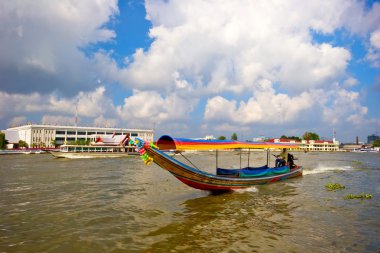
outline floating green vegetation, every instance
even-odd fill
[[[330,184],[326,184],[325,187],[326,189],[330,191],[334,191],[342,189],[345,189],[345,186],[338,183],[328,183]]]
[[[362,199],[360,200],[367,199],[371,199],[372,197],[372,195],[371,194],[361,193],[360,195],[353,194],[349,194],[343,198],[346,199]]]
[[[361,165],[363,164],[363,162],[358,160],[352,160],[352,164]]]
[[[359,170],[363,170],[365,168],[365,164],[361,161],[355,160],[352,161],[352,165],[355,169]]]

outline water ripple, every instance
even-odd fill
[[[379,191],[380,169],[371,165],[380,163],[380,158],[373,156],[362,157],[355,154],[299,154],[299,162],[306,166],[305,175],[326,175],[322,176],[307,176],[267,185],[262,185],[229,193],[214,195],[189,188],[165,171],[155,165],[146,166],[138,159],[59,160],[46,155],[4,158],[0,166],[0,247],[2,252],[192,252],[271,252],[275,251],[290,252],[377,252],[380,247],[378,239],[379,230],[378,221],[380,206]],[[209,172],[215,172],[213,155],[189,154],[195,163]],[[367,201],[347,201],[343,197],[349,193],[369,192],[375,197]],[[338,182],[346,186],[345,190],[334,192],[326,191],[324,185],[330,182]],[[236,165],[236,155],[227,153],[222,160],[227,164]],[[250,154],[253,162],[263,154]]]

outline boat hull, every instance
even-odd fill
[[[302,167],[297,167],[292,169],[287,173],[275,175],[259,177],[229,177],[217,175],[198,170],[180,162],[157,149],[150,147],[146,147],[145,150],[157,165],[167,170],[182,182],[191,187],[202,190],[213,191],[229,191],[239,189],[248,188],[257,185],[271,183],[295,177],[302,176]]]

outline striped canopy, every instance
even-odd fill
[[[157,145],[160,150],[175,150],[179,151],[192,150],[210,150],[233,149],[265,149],[274,148],[278,149],[285,148],[296,148],[300,145],[290,143],[288,144],[281,143],[259,142],[244,142],[228,140],[201,140],[195,139],[177,138],[173,138],[167,135],[158,138]]]

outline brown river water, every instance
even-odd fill
[[[156,165],[145,166],[139,157],[99,159],[58,159],[46,154],[24,155],[0,155],[0,252],[60,252],[65,253],[88,252],[92,253],[103,252],[208,252],[380,252],[380,154],[366,153],[295,153],[299,164],[304,166],[304,176],[275,183],[217,195],[190,188]],[[211,152],[185,154],[197,166],[211,172],[215,172],[215,154]],[[240,155],[235,152],[225,152],[219,155],[218,166],[240,167]],[[251,166],[266,164],[266,158],[262,151],[250,154]],[[372,199],[344,199],[347,194],[372,193]],[[329,192],[324,186],[329,183],[338,183],[346,188]],[[243,166],[247,162],[243,153]]]

